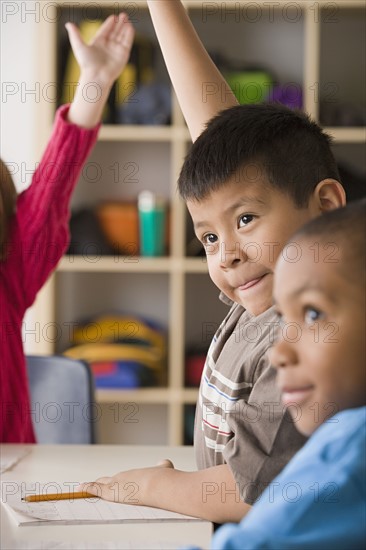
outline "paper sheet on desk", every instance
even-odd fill
[[[21,460],[31,452],[27,449],[19,449],[15,446],[8,446],[4,445],[1,447],[0,462],[0,473],[4,473],[4,472],[9,470],[17,464]]]
[[[178,546],[176,542],[155,542],[150,540],[145,542],[139,542],[130,540],[108,541],[102,540],[93,542],[73,541],[61,542],[59,541],[48,540],[44,541],[38,541],[34,542],[30,541],[18,541],[17,546],[17,550],[172,550],[176,548],[181,548],[181,543]]]
[[[38,503],[21,501],[22,495],[32,493],[28,486],[22,484],[17,492],[13,491],[6,494],[2,484],[2,501],[11,513],[18,525],[22,526],[27,525],[55,524],[59,525],[66,524],[103,524],[139,522],[194,521],[201,521],[200,519],[156,508],[109,502],[97,498],[38,502]]]

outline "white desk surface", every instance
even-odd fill
[[[25,526],[19,527],[3,505],[1,505],[1,542],[0,546],[1,550],[15,549],[19,550],[26,549],[48,550],[53,549],[118,549],[135,548],[142,549],[173,549],[188,545],[193,545],[208,549],[213,526],[208,522],[191,522],[95,525]],[[164,458],[170,458],[178,469],[195,470],[195,462],[192,447],[98,445],[16,445],[20,449],[30,449],[30,453],[9,470],[1,474],[2,482],[60,482],[91,481],[103,475],[113,475],[119,471],[142,467],[152,466]],[[10,445],[0,445],[0,455],[4,448],[14,447]]]

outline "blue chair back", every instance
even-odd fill
[[[97,406],[94,399],[94,386],[92,374],[88,365],[84,361],[72,359],[62,356],[43,356],[27,355],[26,359],[31,398],[31,414],[37,442],[47,444],[86,444],[95,443],[95,420],[98,416]]]

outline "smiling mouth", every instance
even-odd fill
[[[300,388],[289,388],[285,387],[281,389],[282,395],[282,403],[286,406],[293,404],[298,404],[302,403],[307,399],[314,388],[314,386],[305,386]]]
[[[257,278],[253,279],[249,281],[243,285],[239,286],[239,290],[241,290],[241,291],[249,289],[257,285],[266,275],[266,274],[263,275]]]

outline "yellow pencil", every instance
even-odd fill
[[[70,493],[62,493],[50,494],[30,495],[22,498],[23,501],[30,502],[53,501],[54,500],[71,500],[85,498],[98,498],[98,496],[85,492],[74,492]]]

